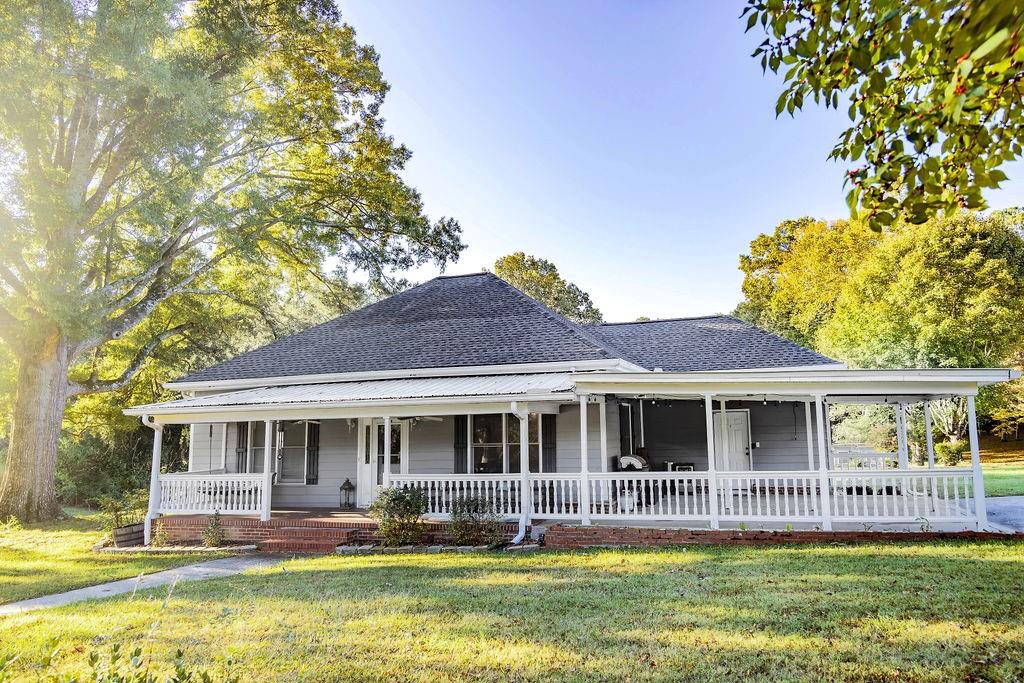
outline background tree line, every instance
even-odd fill
[[[744,298],[735,315],[857,368],[918,367],[969,367],[1022,366],[1024,355],[1024,212],[1008,209],[986,215],[964,210],[916,224],[900,222],[877,231],[858,220],[827,221],[810,218],[783,221],[770,233],[760,235],[751,242],[750,252],[739,257]],[[983,391],[979,397],[979,412],[985,426],[1002,437],[1019,438],[1024,421],[1024,384],[1019,380]],[[965,415],[960,402],[944,402],[936,407],[936,428],[955,441],[965,433]]]

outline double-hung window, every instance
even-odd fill
[[[468,416],[471,472],[479,474],[494,474],[520,471],[520,458],[522,443],[519,418],[510,414],[480,414]],[[527,443],[531,471],[536,472],[540,471],[541,457],[541,440],[539,415],[531,413],[528,420],[529,432]]]
[[[272,470],[278,474],[277,483],[305,484],[307,476],[307,460],[309,452],[309,440],[310,422],[301,421],[276,421],[273,426],[271,447],[274,451],[271,460]],[[253,473],[262,473],[264,468],[265,442],[265,422],[251,422],[248,443],[248,464],[247,471]]]

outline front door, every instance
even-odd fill
[[[752,467],[750,451],[749,412],[745,410],[727,410],[728,442],[728,452],[724,454],[725,440],[722,434],[721,411],[714,411],[714,439],[716,458],[716,469],[720,471],[750,471]]]
[[[361,438],[356,501],[362,507],[368,507],[376,497],[376,490],[383,482],[385,450],[383,419],[361,420]],[[391,420],[391,473],[396,474],[407,469],[408,457],[409,421]]]

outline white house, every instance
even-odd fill
[[[437,278],[390,298],[170,383],[184,399],[127,409],[154,429],[150,516],[222,513],[271,520],[277,510],[309,510],[323,516],[340,505],[339,487],[348,479],[359,507],[368,506],[382,486],[420,487],[428,493],[430,517],[444,519],[455,497],[478,494],[522,530],[548,520],[574,520],[583,524],[665,524],[716,528],[740,525],[826,528],[984,528],[986,520],[974,400],[979,387],[1012,379],[1017,373],[1006,369],[855,370],[727,315],[619,324],[578,325],[551,311],[491,274],[485,274]],[[926,467],[912,467],[908,459],[906,407],[923,403],[926,422],[931,401],[955,396],[967,397],[972,468],[936,468],[930,438]],[[831,404],[866,402],[893,404],[899,444],[896,454],[871,453],[833,444],[826,415]],[[192,425],[188,473],[161,473],[161,428],[168,423]]]

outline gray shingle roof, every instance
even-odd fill
[[[659,367],[666,371],[749,369],[834,363],[834,361],[730,316],[581,326],[551,311],[491,273],[439,277],[394,296],[177,380],[185,383],[389,370],[614,359],[623,359],[649,369]]]
[[[491,273],[439,277],[384,300],[177,380],[191,382],[389,370],[608,359],[620,357],[596,336],[546,308]]]
[[[702,317],[627,323],[598,324],[587,327],[597,336],[628,351],[633,362],[648,369],[659,367],[668,372],[701,371],[768,368],[831,364],[838,362],[732,316],[715,315]]]

